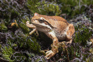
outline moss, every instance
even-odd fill
[[[12,58],[13,58],[15,62],[23,61],[27,60],[27,56],[26,58],[25,54],[19,52],[15,52],[15,53]],[[14,56],[15,56],[15,57],[14,58]]]
[[[4,58],[10,62],[14,62],[13,61],[11,58],[14,51],[11,47],[11,46],[6,47],[8,46],[4,46],[2,49],[2,51],[3,55],[2,53],[3,57]]]
[[[26,15],[21,21],[23,22],[19,23],[19,27],[21,28],[24,33],[28,33],[30,31],[28,27],[26,25],[26,21],[29,21],[29,19]]]
[[[91,37],[92,34],[92,30],[91,32],[88,28],[82,27],[84,28],[78,28],[79,32],[76,32],[75,35],[74,42],[77,42],[83,45],[86,45],[87,40]],[[76,28],[77,30],[77,27]]]
[[[29,39],[31,38],[27,39],[27,44],[30,50],[32,50],[38,53],[39,51],[40,53],[40,45],[37,43],[35,38]]]
[[[43,1],[36,0],[35,2],[31,0],[28,0],[27,3],[28,8],[30,9],[32,13],[36,13],[35,12],[42,14],[49,15],[61,15],[62,13],[66,13],[68,16],[72,18],[73,17],[76,15],[83,13],[86,11],[86,6],[84,5],[88,5],[93,3],[93,1],[91,0],[92,1],[84,0],[81,1],[77,0],[73,1],[75,0],[64,0],[66,1],[62,0],[57,1],[51,0],[53,1],[49,1],[41,0]]]
[[[0,31],[6,31],[7,29],[7,28],[4,22],[2,21],[0,24]]]
[[[37,0],[36,2],[32,3],[33,1],[32,0],[28,0],[28,5],[29,3],[28,7],[34,14],[36,12],[42,14],[55,15],[60,15],[61,13],[61,11],[59,5],[55,4],[57,3],[52,2],[52,3],[44,1],[44,0],[40,2]]]
[[[36,56],[32,58],[32,62],[47,62],[49,61],[45,59],[44,56]]]
[[[27,29],[27,27],[24,23],[20,23],[19,25],[22,30],[24,33],[28,33],[30,31],[28,27]]]
[[[86,8],[88,11],[87,6],[88,7],[87,5],[93,4],[93,1],[91,0],[90,1],[86,0],[82,0],[82,2],[80,2],[81,0],[49,0],[27,0],[27,2],[23,0],[18,0],[14,1],[10,0],[4,0],[0,1],[0,33],[0,55],[1,59],[2,57],[6,60],[7,60],[11,62],[31,62],[33,60],[38,62],[39,61],[48,61],[43,58],[44,57],[38,56],[35,55],[42,55],[39,53],[41,49],[49,48],[50,45],[52,40],[48,38],[40,33],[41,37],[40,36],[36,36],[36,33],[30,36],[28,36],[30,29],[25,25],[26,23],[26,21],[30,21],[30,19],[33,15],[36,12],[41,14],[50,15],[60,15],[64,13],[68,16],[67,19],[69,19],[69,17],[73,17],[79,14],[83,14],[82,13],[86,14]],[[86,42],[90,37],[91,36],[93,31],[92,32],[89,28],[82,26],[84,24],[80,24],[81,26],[78,25],[75,29],[76,29],[75,37],[74,38],[74,42],[69,46],[72,46],[66,49],[68,49],[67,52],[69,54],[64,53],[62,57],[61,55],[63,54],[60,54],[62,60],[66,62],[67,56],[68,55],[70,59],[68,60],[71,60],[75,58],[81,58],[82,52],[85,53],[86,53],[85,50],[87,48],[86,46]],[[84,58],[83,57],[82,61],[90,61],[91,59],[91,57],[87,57],[90,55],[88,54],[83,54]],[[18,27],[14,26],[11,26],[11,23],[15,22],[13,21],[16,20]],[[80,50],[83,49],[79,47],[84,47],[84,49],[84,50]],[[66,52],[64,48],[62,51]],[[89,52],[87,53],[91,53],[93,52]],[[85,22],[85,23],[89,24],[86,22]],[[38,43],[39,41],[40,45]],[[72,45],[76,44],[75,45],[75,46]],[[91,11],[90,12],[92,15]],[[84,19],[83,21],[85,21]],[[84,46],[82,46],[83,44]],[[86,51],[88,51],[87,49]],[[90,19],[90,16],[89,17]]]

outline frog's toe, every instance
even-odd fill
[[[51,51],[53,50],[50,50],[46,52],[46,55],[53,52]]]
[[[45,58],[48,59],[49,59],[55,55],[55,53],[51,50],[50,50],[46,52],[46,54]]]
[[[29,21],[27,21],[26,24],[29,24]]]

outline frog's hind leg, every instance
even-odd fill
[[[67,44],[71,44],[72,43],[72,39],[67,42],[65,43]]]
[[[46,35],[52,39],[53,41],[53,43],[51,47],[52,47],[52,49],[46,52],[46,56],[44,56],[48,59],[49,59],[55,55],[57,52],[58,54],[58,40],[54,32],[55,31],[51,31],[46,34]]]

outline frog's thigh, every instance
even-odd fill
[[[66,42],[66,44],[71,44],[72,42],[72,38],[70,41]]]
[[[50,37],[53,41],[53,45],[57,46],[58,42],[58,40],[54,32],[55,31],[50,31],[49,33],[48,31],[48,35],[47,33],[48,37]]]
[[[27,27],[35,29],[37,27],[35,26],[34,25],[29,23],[29,21],[27,21],[26,24]]]
[[[56,53],[58,52],[58,40],[54,32],[55,31],[50,31],[49,33],[48,31],[48,35],[47,33],[48,37],[49,37],[53,40],[52,49],[53,52]]]
[[[47,35],[49,37],[53,40],[52,49],[51,50],[46,52],[46,56],[44,56],[48,59],[49,59],[55,55],[58,51],[58,40],[54,32],[55,31],[50,31],[52,32],[48,32]]]

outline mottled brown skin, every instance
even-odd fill
[[[33,16],[31,22],[33,23],[31,24],[30,25],[28,20],[26,23],[27,27],[32,28],[34,29],[29,33],[31,34],[35,32],[36,30],[39,31],[43,32],[49,37],[53,40],[52,49],[46,52],[46,56],[44,56],[48,59],[49,59],[53,56],[58,52],[58,44],[59,44],[58,40],[65,40],[70,41],[66,43],[72,43],[72,37],[75,31],[73,24],[69,24],[64,18],[57,16],[51,16],[41,15],[37,13],[36,14],[35,12],[34,17]]]

